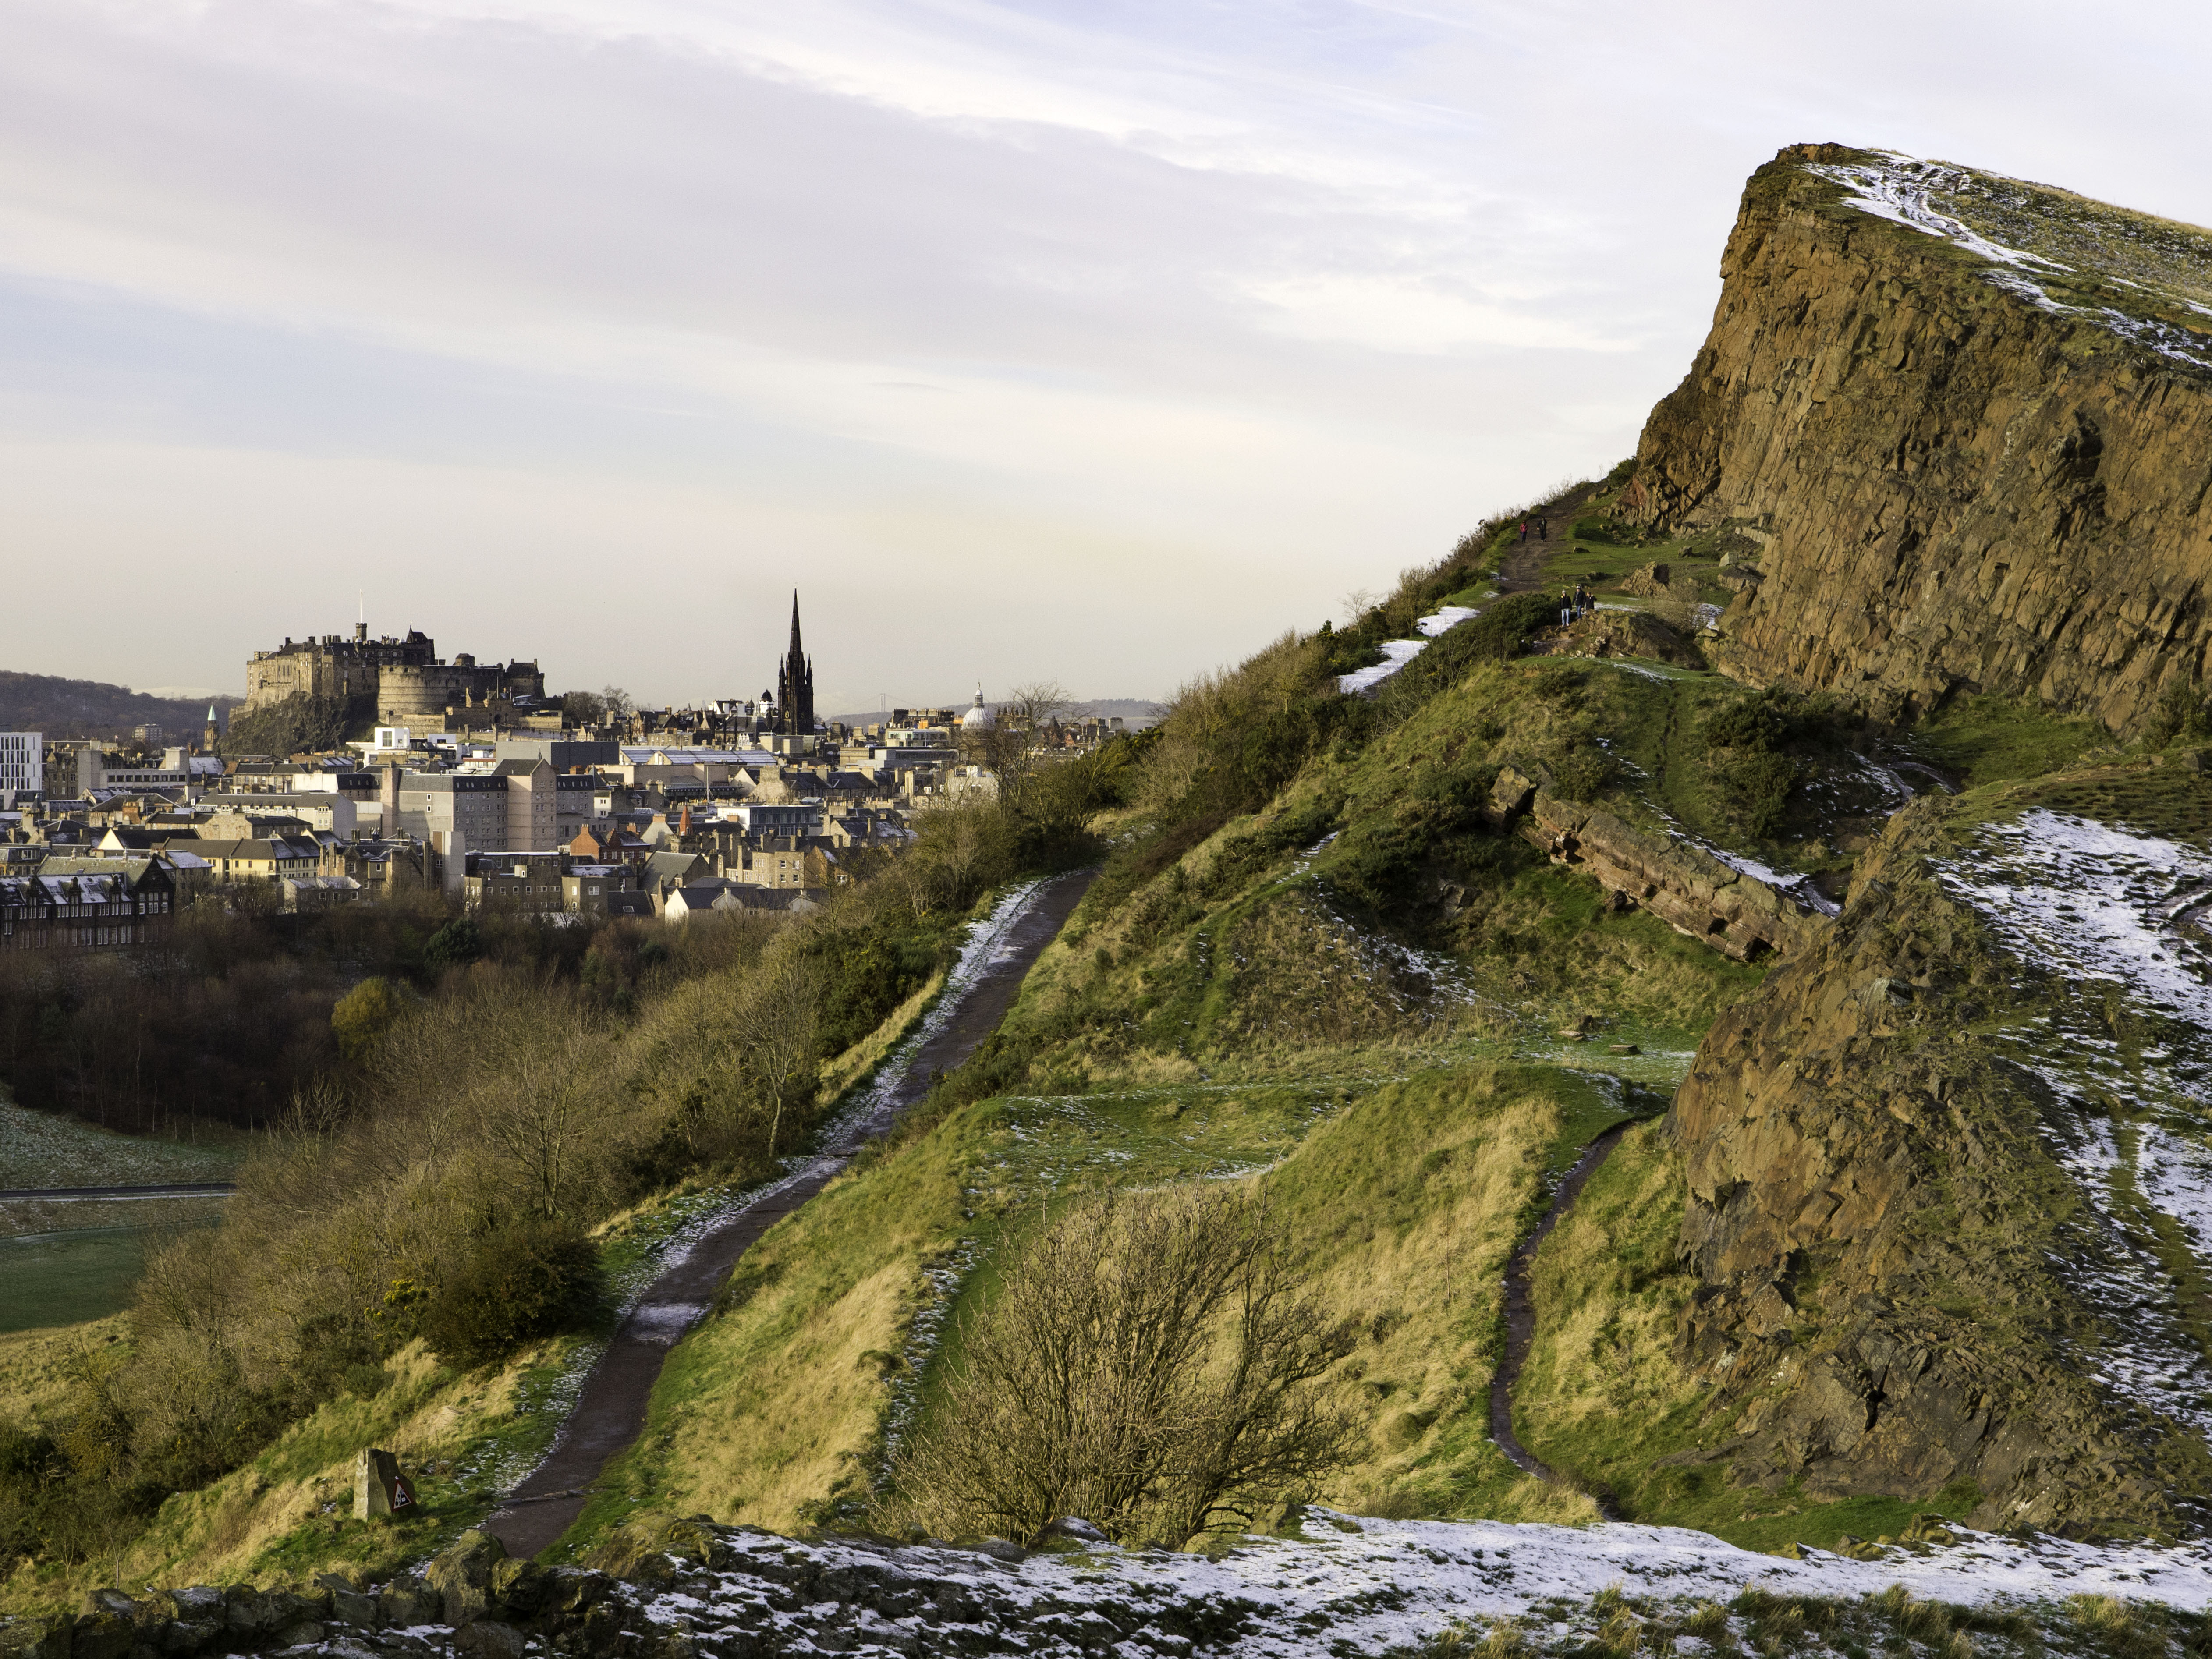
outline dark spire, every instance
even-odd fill
[[[797,592],[794,589],[789,652],[779,669],[775,714],[777,730],[790,736],[811,735],[815,726],[813,706],[813,678],[811,662],[803,648]]]

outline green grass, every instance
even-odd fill
[[[2063,715],[2030,703],[1983,695],[1960,697],[1908,733],[1905,746],[1909,755],[1958,777],[1966,789],[1994,782],[2032,778],[2073,767],[2092,750],[2110,745],[2111,738],[2092,719]]]
[[[123,1227],[76,1230],[0,1240],[0,1273],[9,1286],[6,1297],[0,1299],[0,1334],[82,1323],[117,1313],[129,1306],[145,1262],[147,1232],[141,1228]]]

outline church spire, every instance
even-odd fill
[[[776,704],[778,730],[787,735],[811,737],[815,729],[812,669],[803,647],[797,591],[793,592],[789,651],[779,671]]]

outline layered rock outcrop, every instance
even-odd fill
[[[1709,337],[1686,379],[1650,414],[1623,511],[1657,527],[1738,526],[1762,544],[1758,570],[1724,616],[1718,662],[1735,677],[1862,695],[1885,718],[1928,708],[1960,690],[2033,696],[2128,732],[2139,726],[2170,680],[2201,688],[2212,667],[2212,236],[2033,186],[1827,144],[1787,149],[1751,179],[1723,261],[1723,289]]]
[[[1510,766],[1500,772],[1489,814],[1498,823],[1527,811],[1521,832],[1556,861],[1576,867],[1599,882],[1621,907],[1642,907],[1681,933],[1741,961],[1756,961],[1797,954],[1815,941],[1826,923],[1766,883],[1731,867],[1696,847],[1636,830],[1611,812],[1556,796]]]
[[[1682,1252],[1701,1281],[1682,1331],[1689,1359],[1740,1412],[1732,1439],[1680,1460],[1727,1462],[1736,1481],[1780,1490],[1794,1481],[1814,1501],[1867,1493],[1971,1503],[1972,1525],[2104,1534],[2200,1528],[2212,1462],[2187,1396],[2138,1387],[2153,1327],[2168,1327],[2177,1347],[2160,1372],[2181,1376],[2203,1361],[2186,1316],[2193,1267],[2163,1275],[2155,1263],[2176,1234],[2124,1193],[2125,1154],[2114,1175],[2113,1136],[2130,1133],[2109,1102],[2066,1086],[2067,1052],[2116,1046],[2106,1038],[2054,1036],[2050,1015],[2075,996],[2094,1025],[2124,1032],[2131,1018],[2103,986],[2070,986],[2057,970],[2010,951],[1940,878],[1977,856],[1956,803],[1935,800],[1908,808],[1864,860],[1842,918],[1714,1026],[1667,1119],[1689,1176]]]

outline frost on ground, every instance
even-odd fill
[[[2172,361],[2212,369],[2212,332],[2194,319],[2212,314],[2201,301],[2212,275],[2212,239],[2190,228],[1948,164],[1883,151],[1872,164],[1808,164],[1807,171],[1844,187],[1850,204],[1865,213],[1942,240],[1989,264],[1989,281],[2041,310],[2092,321]]]
[[[1339,691],[1347,695],[1367,691],[1395,674],[1419,655],[1431,640],[1480,613],[1476,608],[1448,605],[1418,619],[1414,626],[1422,638],[1382,641],[1381,647],[1385,655],[1382,662],[1339,677]]]
[[[28,1109],[0,1097],[0,1189],[220,1181],[231,1179],[240,1158],[237,1152],[228,1148],[128,1136],[65,1116]]]
[[[1033,879],[1010,887],[984,919],[970,922],[959,957],[947,974],[941,993],[914,1027],[884,1058],[867,1083],[854,1091],[845,1109],[822,1131],[818,1143],[828,1147],[849,1147],[860,1139],[886,1128],[909,1062],[922,1046],[933,1039],[955,1016],[963,996],[992,969],[1013,959],[1018,949],[1013,938],[1014,928],[1042,895],[1045,883]]]
[[[807,1544],[744,1530],[718,1528],[717,1566],[685,1571],[637,1605],[644,1620],[711,1649],[722,1638],[761,1651],[874,1653],[1233,1653],[1243,1659],[1316,1659],[1411,1650],[1455,1625],[1553,1612],[1558,1601],[1583,1601],[1607,1588],[1662,1601],[1727,1601],[1748,1587],[1785,1596],[1845,1599],[1877,1595],[1899,1583],[1918,1599],[1975,1606],[2048,1606],[2075,1595],[2109,1595],[2197,1611],[2212,1603],[2212,1552],[2203,1547],[2100,1546],[1966,1534],[1962,1542],[1861,1560],[1808,1551],[1800,1561],[1752,1553],[1700,1533],[1623,1523],[1576,1528],[1496,1522],[1364,1520],[1308,1510],[1304,1540],[1247,1539],[1217,1556],[1095,1547],[1078,1553],[1030,1555],[829,1540]]]
[[[2201,1262],[2212,1256],[2212,955],[2193,920],[2212,895],[2212,858],[2193,848],[2075,816],[2036,808],[2011,823],[1986,826],[1966,854],[1936,866],[1944,890],[1972,907],[2029,975],[2049,981],[2043,1013],[2002,1035],[2004,1049],[2048,1090],[2055,1107],[2044,1114],[2042,1134],[2051,1156],[2077,1180],[2090,1207],[2055,1270],[2110,1321],[2104,1341],[2079,1357],[2085,1370],[2122,1394],[2204,1434],[2212,1434],[2212,1365],[2174,1316],[2177,1286],[2141,1211],[2147,1205],[2173,1218]]]

